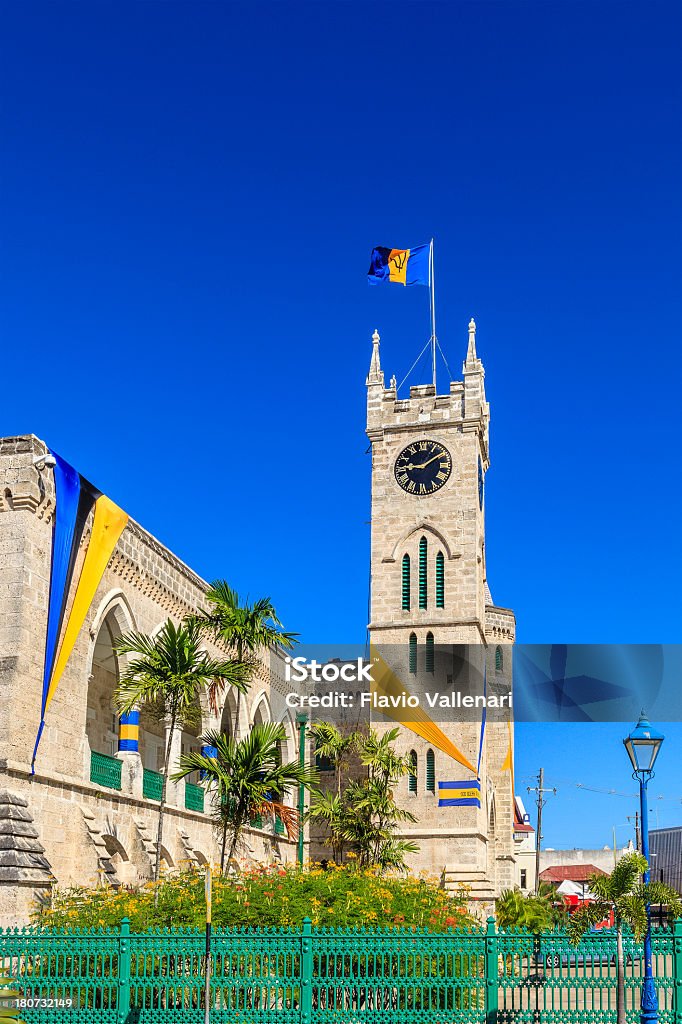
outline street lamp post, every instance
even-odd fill
[[[649,831],[647,797],[647,784],[654,774],[653,768],[664,738],[661,733],[652,728],[644,711],[642,711],[638,723],[623,742],[633,767],[633,778],[639,782],[640,790],[641,832],[642,854],[648,863],[644,876],[644,884],[648,884],[650,879],[649,862]],[[658,1021],[658,1003],[652,967],[650,908],[647,904],[647,927],[644,939],[645,974],[642,988],[640,1018],[641,1024],[651,1024]]]
[[[304,860],[304,824],[303,820],[305,811],[305,787],[300,784],[298,794],[299,829],[298,840],[297,858],[299,867],[302,868]],[[296,716],[296,721],[299,727],[299,761],[302,768],[305,764],[305,752],[306,728],[308,720],[308,715],[304,712],[299,712]]]

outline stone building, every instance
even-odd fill
[[[33,776],[30,760],[39,726],[55,496],[46,445],[33,435],[0,439],[0,563],[2,567],[0,605],[0,924],[25,919],[35,895],[47,891],[53,875],[61,885],[94,883],[101,879],[122,884],[148,879],[152,872],[165,734],[163,724],[142,712],[138,751],[119,750],[120,721],[111,702],[120,666],[113,645],[119,634],[134,629],[152,634],[170,617],[175,621],[205,606],[206,583],[142,527],[130,519],[115,548],[49,708]],[[167,868],[219,859],[203,790],[194,782],[169,783],[163,857]],[[252,723],[271,720],[284,723],[286,737],[282,758],[295,761],[299,753],[295,715],[286,707],[283,659],[274,652],[263,659],[247,697],[241,701],[238,734],[244,735]],[[201,706],[201,725],[175,734],[172,763],[184,752],[201,747],[199,736],[210,727],[235,732],[235,696],[228,692],[217,716]],[[255,860],[294,859],[295,845],[271,824],[249,830],[245,855]],[[206,647],[213,656],[225,656],[208,642]],[[80,557],[89,533],[86,525]]]
[[[50,884],[134,883],[151,877],[165,735],[164,725],[141,712],[138,750],[125,749],[128,724],[120,721],[111,702],[121,666],[113,647],[119,634],[133,629],[152,634],[170,617],[175,621],[205,606],[206,582],[138,524],[129,519],[110,558],[47,714],[34,774],[30,762],[40,718],[55,497],[53,475],[45,443],[32,435],[0,439],[0,923],[25,920],[35,895],[48,892]],[[489,411],[472,320],[462,381],[449,383],[448,394],[438,395],[434,385],[413,386],[407,399],[398,399],[395,379],[385,388],[376,331],[367,383],[367,430],[372,449],[371,640],[374,649],[408,651],[410,686],[429,673],[429,660],[442,645],[466,644],[481,651],[488,695],[510,692],[514,612],[493,604],[486,575],[484,478],[489,465]],[[451,887],[464,882],[484,905],[516,881],[511,717],[489,715],[484,730],[480,717],[442,722],[442,731],[462,754],[461,763],[404,727],[396,747],[412,759],[413,771],[401,781],[398,797],[419,819],[402,833],[420,845],[410,867],[441,875]],[[238,723],[234,695],[228,691],[217,714],[201,705],[201,725],[176,733],[171,763],[183,752],[199,748],[204,731],[215,727],[242,737],[256,721],[282,721],[286,735],[281,758],[292,761],[299,755],[296,711],[288,707],[284,659],[274,651],[263,657],[248,697],[241,701]],[[166,869],[218,860],[219,853],[199,779],[170,785],[162,855]],[[295,859],[296,847],[276,824],[248,830],[245,857],[252,860]],[[455,783],[480,787],[480,800],[440,802],[440,785]],[[321,855],[321,836],[305,834],[305,850]],[[81,541],[79,560],[84,558],[91,521]],[[207,642],[209,654],[224,655]]]
[[[372,452],[371,516],[371,606],[369,630],[372,644],[379,649],[403,649],[412,686],[434,670],[435,653],[441,645],[466,645],[486,663],[487,694],[508,692],[511,687],[511,656],[516,624],[513,611],[493,605],[486,571],[484,478],[489,466],[489,409],[484,390],[484,369],[476,350],[475,323],[471,321],[462,381],[450,382],[447,394],[438,395],[434,384],[411,386],[409,398],[399,399],[394,377],[386,388],[380,360],[380,337],[376,331],[367,383],[367,430]],[[443,874],[450,884],[467,883],[473,896],[484,902],[515,883],[513,772],[509,755],[512,722],[489,714],[482,734],[481,720],[464,720],[452,715],[443,727],[474,770],[461,766],[442,749],[403,729],[397,748],[412,759],[415,771],[401,782],[402,796],[419,821],[402,829],[403,837],[418,842],[421,851],[412,860],[412,866]],[[480,746],[480,806],[440,804],[438,783],[476,781]]]

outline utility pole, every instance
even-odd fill
[[[542,810],[546,802],[544,798],[544,793],[552,793],[556,796],[556,788],[544,788],[544,769],[541,768],[537,777],[538,785],[535,787],[528,787],[528,793],[533,792],[537,793],[536,804],[538,809],[537,818],[536,843],[535,874],[535,894],[537,895],[539,891],[540,875],[540,854],[542,837]]]
[[[637,852],[641,852],[640,832],[639,811],[636,811],[634,817],[630,815],[627,816],[628,823],[634,820],[635,836],[635,845]]]

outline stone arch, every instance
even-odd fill
[[[207,857],[200,851],[194,848],[193,853],[196,862],[199,867],[205,867],[209,865],[209,861]]]
[[[296,730],[292,717],[290,713],[286,713],[282,720],[282,724],[285,731],[285,739],[281,742],[283,763],[288,763],[296,759],[297,755]]]
[[[100,602],[89,629],[91,638],[94,642],[105,618],[112,611],[120,633],[128,632],[137,628],[134,615],[124,591],[120,587],[109,591]]]
[[[237,708],[236,691],[230,686],[226,692],[220,719],[220,732],[226,734],[229,738],[234,738],[235,734],[235,719]]]
[[[447,559],[455,559],[461,557],[461,551],[457,549],[454,543],[442,528],[436,526],[428,520],[423,520],[416,525],[412,525],[405,530],[394,545],[390,555],[381,561],[388,562],[395,562],[410,540],[417,534],[426,534],[437,539],[444,551]]]
[[[272,721],[270,706],[266,691],[262,690],[256,697],[252,704],[252,712],[251,719],[252,725],[265,724]]]
[[[162,845],[161,848],[161,868],[167,871],[173,870],[175,866],[174,861],[170,853],[166,847]]]
[[[115,640],[123,633],[135,628],[134,620],[127,601],[121,591],[112,591],[101,601],[90,630],[92,640],[89,656],[89,669],[87,681],[85,732],[88,750],[88,756],[94,752],[112,757],[116,755],[118,747],[118,714],[113,703],[113,695],[119,680],[121,661],[114,651]]]
[[[136,876],[136,872],[127,852],[119,838],[111,834],[103,833],[102,838],[116,881],[123,885],[134,883]]]

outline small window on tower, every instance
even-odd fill
[[[412,674],[416,674],[417,668],[417,638],[415,633],[411,633],[409,639],[409,672]]]
[[[411,580],[410,557],[407,553],[402,558],[402,610],[410,610],[410,588]]]
[[[427,609],[427,556],[428,548],[426,536],[422,536],[419,543],[419,609]]]
[[[434,642],[434,637],[433,633],[429,631],[426,636],[425,649],[425,668],[426,672],[433,674],[434,672],[435,653]]]
[[[498,673],[503,671],[503,655],[502,648],[498,645],[495,651],[495,669]]]
[[[436,559],[436,580],[435,584],[436,604],[436,608],[444,608],[445,604],[444,599],[444,556],[442,552],[438,552]]]
[[[418,765],[417,754],[415,750],[411,750],[409,755],[410,769],[408,776],[408,791],[411,793],[416,793],[418,786]]]
[[[433,750],[429,749],[426,755],[426,791],[433,794],[435,793],[435,756]]]

